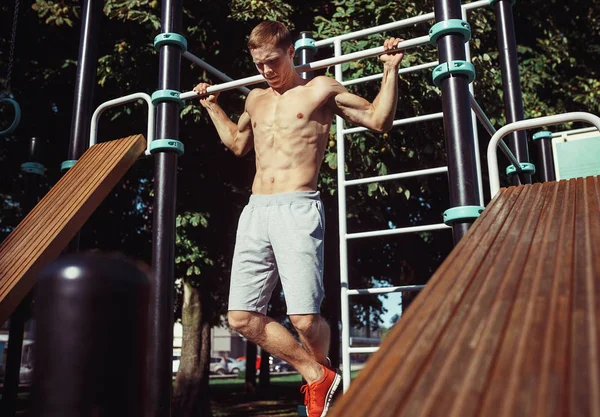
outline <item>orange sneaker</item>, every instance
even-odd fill
[[[341,376],[335,372],[323,365],[322,366],[324,373],[323,377],[318,381],[311,384],[307,384],[301,387],[301,391],[305,396],[304,403],[307,409],[308,417],[324,417],[327,413],[331,405],[332,400],[337,389],[341,381]]]

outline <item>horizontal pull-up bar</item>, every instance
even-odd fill
[[[344,55],[325,59],[317,61],[296,67],[297,72],[302,73],[320,69],[361,59],[375,57],[386,53],[398,51],[429,44],[429,35],[416,38],[400,42],[397,48],[391,51],[386,51],[383,46],[373,48]],[[257,75],[233,81],[211,86],[207,90],[207,94],[215,93],[264,82],[265,80],[262,75]],[[180,94],[180,98],[184,100],[199,97],[201,96],[194,91],[191,91]]]

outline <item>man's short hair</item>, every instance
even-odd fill
[[[254,28],[251,32],[247,44],[249,49],[256,49],[268,44],[272,45],[285,51],[294,43],[291,34],[283,23],[276,21],[263,21]]]

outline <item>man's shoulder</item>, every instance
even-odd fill
[[[334,78],[322,75],[314,78],[308,83],[309,87],[311,85],[320,86],[318,87],[328,86],[333,87],[339,85],[339,84]]]

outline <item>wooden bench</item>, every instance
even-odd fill
[[[0,246],[0,323],[4,323],[20,302],[34,286],[37,274],[60,254],[93,212],[132,165],[145,150],[146,142],[142,134],[96,145],[89,149],[34,208]]]
[[[502,417],[600,416],[600,176],[522,186],[502,189],[441,266],[351,385],[347,393],[335,403],[329,416],[411,417],[428,416],[461,417],[481,416]]]

